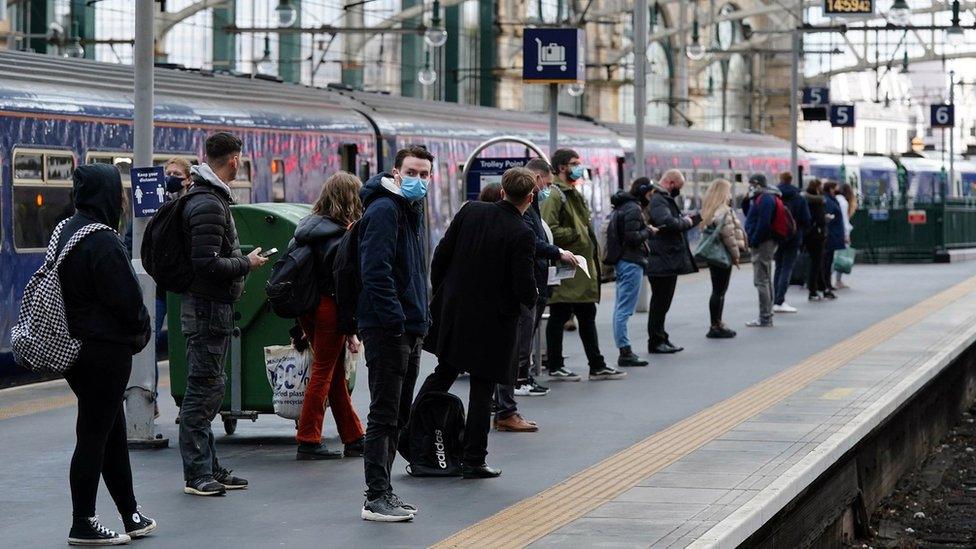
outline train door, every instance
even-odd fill
[[[357,174],[359,168],[357,160],[358,156],[358,148],[357,144],[341,144],[339,147],[340,161],[341,169],[353,174]]]

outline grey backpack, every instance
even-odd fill
[[[18,364],[35,372],[62,374],[72,366],[77,359],[81,348],[81,342],[71,337],[69,333],[63,296],[58,273],[59,266],[77,243],[94,232],[113,229],[105,225],[96,223],[84,226],[73,235],[58,255],[57,248],[61,232],[68,220],[64,220],[55,228],[42,265],[29,280],[24,291],[18,319],[11,331],[11,344],[14,357]]]

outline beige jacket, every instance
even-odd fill
[[[722,206],[716,211],[713,223],[721,223],[720,232],[723,243],[730,253],[734,263],[738,263],[742,251],[746,249],[747,245],[744,230],[738,217],[728,206]]]

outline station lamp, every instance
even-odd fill
[[[429,47],[436,48],[441,47],[447,42],[448,34],[441,24],[440,13],[440,0],[434,0],[432,8],[431,27],[425,30],[424,35],[424,41]]]
[[[74,21],[72,24],[71,38],[64,51],[64,57],[81,58],[85,56],[85,50],[81,43],[78,28],[78,22]]]
[[[697,12],[696,13],[693,21],[692,30],[692,43],[686,47],[686,54],[689,59],[696,61],[703,59],[706,53],[706,48],[701,44],[699,24]]]
[[[895,0],[888,12],[888,18],[894,25],[906,25],[910,22],[911,10],[906,0]]]
[[[265,74],[269,73],[272,64],[270,46],[270,38],[267,34],[264,38],[264,48],[262,57],[256,62],[255,71],[260,74]]]
[[[291,27],[296,21],[298,17],[298,13],[295,7],[291,4],[291,0],[279,0],[279,2],[275,9],[279,27]]]
[[[431,67],[431,59],[430,52],[428,49],[425,53],[425,64],[423,69],[418,72],[417,78],[419,83],[424,86],[429,86],[434,84],[437,79],[437,72]]]
[[[959,14],[960,8],[960,4],[959,0],[954,0],[952,4],[952,19],[950,28],[947,31],[947,40],[949,44],[955,47],[961,45],[965,39],[965,34],[963,28],[961,27]]]
[[[585,91],[585,83],[581,82],[576,82],[567,86],[567,92],[570,96],[575,97],[579,97],[583,95]]]

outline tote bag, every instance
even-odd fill
[[[719,223],[710,225],[703,230],[701,237],[694,253],[695,258],[705,261],[708,265],[725,268],[731,268],[731,255],[722,241],[720,228],[725,222],[725,216]]]

